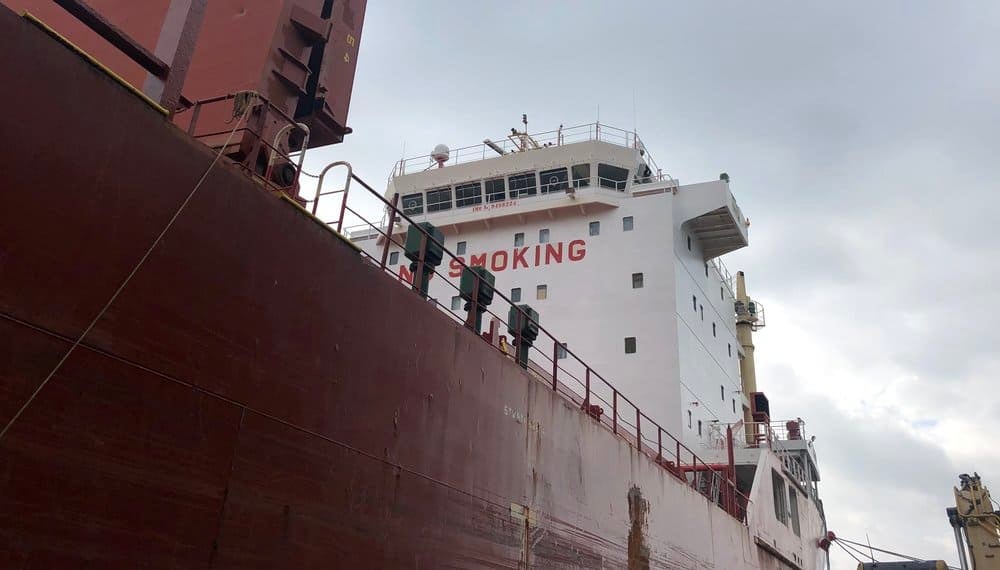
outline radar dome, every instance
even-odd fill
[[[434,148],[431,154],[431,158],[440,164],[444,163],[449,159],[450,155],[450,150],[448,146],[444,144],[437,144]]]

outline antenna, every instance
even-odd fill
[[[637,97],[637,93],[635,88],[633,88],[633,134],[637,133],[637,113],[636,108],[637,106],[636,101]]]

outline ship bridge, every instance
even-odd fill
[[[459,232],[469,224],[489,228],[502,221],[512,219],[520,223],[539,217],[553,219],[567,215],[586,214],[620,207],[625,199],[657,193],[685,191],[674,221],[700,242],[705,262],[748,245],[748,224],[729,189],[728,175],[714,182],[680,186],[680,182],[659,168],[636,133],[597,123],[593,123],[531,135],[515,129],[506,138],[452,150],[440,144],[431,154],[400,160],[394,167],[385,196],[390,202],[398,194],[398,207],[414,221],[427,221],[442,229]],[[369,229],[351,234],[352,239],[361,240],[378,233]],[[394,227],[395,232],[405,231],[407,223]]]
[[[537,215],[553,218],[568,210],[584,213],[618,207],[623,199],[633,194],[676,188],[678,182],[658,168],[635,133],[596,123],[530,135],[515,130],[505,139],[495,141],[487,138],[482,144],[451,150],[439,145],[432,154],[400,160],[395,166],[386,191],[387,200],[399,194],[399,205],[405,214],[419,221],[428,221],[439,227],[459,229],[462,225],[473,223],[487,226],[503,218],[525,219]]]

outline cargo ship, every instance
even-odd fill
[[[814,446],[800,419],[773,421],[753,368],[753,333],[764,325],[763,305],[747,296],[745,275],[730,276],[719,257],[749,244],[748,225],[725,177],[688,185],[660,172],[636,134],[597,124],[529,135],[526,123],[503,140],[398,162],[384,193],[339,161],[314,174],[301,169],[307,149],[342,140],[365,2],[156,1],[137,13],[134,3],[6,0],[0,7],[0,64],[12,82],[0,92],[7,113],[0,123],[7,146],[0,160],[0,337],[0,566],[7,568],[826,568],[828,542]],[[373,199],[381,215],[364,216]]]

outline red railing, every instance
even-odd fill
[[[582,411],[622,438],[678,479],[687,484],[739,520],[745,522],[749,498],[736,487],[732,430],[728,430],[728,464],[709,464],[646,414],[630,399],[539,323],[539,336],[528,350],[528,371],[554,391],[578,405]],[[457,266],[463,270],[469,266],[401,210],[397,193],[389,201],[352,172],[348,166],[344,189],[326,191],[319,185],[311,209],[315,214],[320,196],[340,193],[339,216],[324,223],[338,230],[344,228],[345,215],[349,214],[362,222],[353,236],[363,235],[381,242],[379,254],[374,256],[361,248],[362,255],[374,265],[415,290],[425,271],[432,270],[422,258],[418,260],[410,283],[393,273],[387,262],[391,245],[402,249],[404,244],[397,238],[397,224],[403,222],[420,230],[423,244],[434,242],[443,249],[442,271],[435,281],[446,283],[460,297],[459,285],[447,278],[447,271]],[[430,299],[447,314],[517,361],[523,359],[520,333],[514,335],[513,352],[498,340],[499,325],[508,325],[505,315],[511,306],[518,306],[500,290],[495,289],[492,306],[483,308],[483,316],[492,320],[489,332],[481,334],[475,327],[478,305],[474,294],[463,311],[441,303],[436,299]],[[348,204],[353,181],[382,204],[388,213],[387,219],[376,226]],[[483,285],[477,274],[474,280],[474,291]],[[529,317],[519,308],[521,318]],[[498,304],[503,310],[495,311]]]

